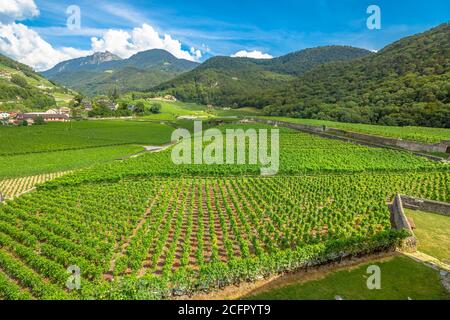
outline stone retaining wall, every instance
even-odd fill
[[[277,125],[289,128],[313,133],[326,134],[349,138],[368,142],[374,144],[387,146],[404,149],[415,152],[430,152],[449,153],[450,157],[450,141],[443,141],[437,144],[425,144],[417,142],[391,138],[383,137],[360,133],[353,132],[321,126],[298,124],[282,121],[258,119],[252,119],[252,121],[273,125]]]
[[[396,195],[396,196],[392,204],[388,205],[391,213],[391,225],[394,229],[399,230],[405,230],[409,232],[411,236],[405,239],[402,244],[402,249],[409,251],[416,251],[417,242],[410,224],[404,213],[403,205],[402,203],[402,199],[400,195]]]
[[[441,202],[411,197],[409,196],[401,195],[401,200],[404,207],[409,209],[435,213],[448,216],[450,217],[450,204],[448,203]]]

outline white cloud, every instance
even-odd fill
[[[0,24],[0,52],[20,62],[31,66],[38,71],[42,71],[50,68],[62,61],[88,55],[91,51],[85,51],[72,48],[67,48],[55,49],[47,42],[40,37],[39,34],[26,26],[22,24],[13,23],[9,24]]]
[[[130,32],[122,30],[115,30],[111,29],[106,32],[102,38],[93,37],[91,40],[92,44],[92,49],[94,52],[103,51],[108,51],[117,55],[123,58],[127,58],[141,51],[153,49],[163,49],[171,53],[177,58],[195,61],[201,58],[202,53],[199,49],[192,48],[188,51],[182,49],[182,44],[180,41],[173,39],[170,35],[166,34],[162,36],[151,26],[147,24],[143,24],[142,27],[136,27]]]
[[[196,61],[202,57],[202,51],[194,48],[183,50],[181,41],[173,39],[169,34],[161,35],[151,26],[145,23],[140,27],[136,27],[132,31],[116,30],[110,29],[103,32],[100,36],[91,38],[91,50],[81,50],[74,48],[55,48],[47,42],[34,30],[16,21],[38,16],[39,12],[34,0],[0,0],[0,52],[20,62],[28,65],[39,71],[50,69],[60,62],[71,59],[89,55],[98,52],[109,51],[123,58],[127,58],[141,51],[153,49],[164,49],[171,53],[178,58]]]
[[[271,59],[274,57],[269,54],[258,51],[251,51],[241,50],[241,51],[234,53],[236,54],[231,55],[231,57],[244,57],[256,59]]]
[[[34,17],[39,15],[39,11],[36,5],[33,0],[0,0],[0,23],[7,23]]]

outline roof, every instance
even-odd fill
[[[37,113],[28,113],[26,114],[21,114],[17,116],[17,119],[22,120],[31,119],[35,120],[36,118],[41,117],[44,119],[69,119],[69,116],[65,114],[57,114]]]

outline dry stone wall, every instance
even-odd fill
[[[415,152],[445,153],[449,153],[450,149],[450,141],[443,141],[437,144],[425,144],[417,142],[391,138],[377,136],[331,128],[324,126],[320,126],[297,124],[281,121],[258,119],[252,119],[252,121],[271,125],[275,125],[308,132],[313,133],[333,136],[344,137],[361,141],[365,141],[371,144],[387,146],[404,149]]]

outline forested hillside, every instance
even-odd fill
[[[167,92],[182,100],[228,107],[242,107],[247,106],[262,107],[267,105],[267,100],[261,99],[264,92],[268,90],[280,90],[296,77],[316,66],[327,62],[349,60],[369,55],[370,51],[349,47],[332,46],[309,49],[289,54],[278,58],[267,60],[260,60],[247,58],[213,57],[205,62],[197,68],[155,88],[154,91]]]
[[[36,73],[29,67],[0,54],[0,110],[4,111],[17,110],[30,110],[43,109],[55,106],[59,103],[63,103],[73,97],[73,93],[66,89],[58,86],[49,81]]]
[[[387,47],[378,53],[355,61],[320,66],[281,89],[267,91],[262,99],[269,105],[265,110],[272,115],[286,115],[296,117],[392,125],[413,125],[443,127],[450,127],[450,24],[447,23],[424,33],[403,39]]]

